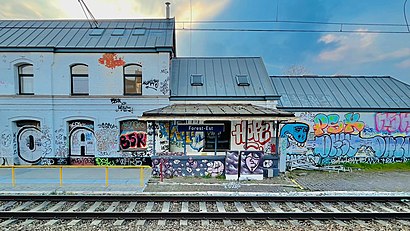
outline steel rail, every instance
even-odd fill
[[[103,201],[107,202],[118,201],[124,201],[147,202],[154,201],[158,202],[171,201],[209,202],[221,201],[232,202],[236,201],[241,202],[321,202],[395,202],[410,201],[410,196],[333,196],[231,196],[227,195],[223,196],[203,195],[196,196],[176,195],[0,195],[0,201],[12,201],[10,200],[19,201]]]
[[[373,219],[388,220],[393,219],[410,220],[410,213],[404,212],[379,212],[375,213],[365,212],[325,212],[321,213],[311,212],[266,212],[262,213],[256,212],[80,212],[75,211],[73,212],[60,211],[56,212],[38,211],[0,211],[0,218],[3,219],[28,219],[26,218],[43,220],[54,219],[80,219],[84,220],[95,219],[149,219],[153,220],[164,219],[176,220],[181,219],[200,220],[198,219],[217,220],[225,219],[238,220],[250,219],[259,220],[284,220],[288,219],[305,220],[315,219],[316,220],[333,220],[331,219],[348,220],[356,219],[365,220]]]

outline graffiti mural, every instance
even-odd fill
[[[232,134],[233,139],[235,144],[244,148],[242,149],[250,149],[264,151],[267,145],[268,147],[272,137],[271,123],[260,121],[242,121],[238,124],[233,125]],[[248,123],[248,134],[246,134],[246,123]],[[245,147],[246,143],[246,136],[247,138],[247,147]]]
[[[375,127],[376,131],[381,132],[393,133],[397,132],[402,133],[409,133],[410,131],[410,113],[376,113],[375,120]]]
[[[147,149],[147,124],[144,122],[139,121],[135,120],[129,120],[125,121],[120,122],[120,139],[119,141],[121,150],[136,150]]]
[[[51,153],[52,151],[51,144],[50,129],[46,127],[40,129],[34,126],[23,126],[19,131],[17,135],[18,155],[19,161],[18,159],[18,164],[34,164],[40,162],[41,158]]]
[[[164,176],[168,178],[172,177],[183,176],[210,176],[215,177],[223,175],[225,170],[224,159],[226,157],[220,156],[207,157],[205,156],[194,156],[190,157],[184,156],[176,156],[172,157],[152,157],[152,175],[158,177],[160,176],[160,164],[162,164],[162,172]]]
[[[363,121],[359,121],[360,117],[359,113],[348,113],[344,115],[345,120],[342,120],[338,114],[332,114],[328,115],[322,114],[317,114],[314,120],[314,130],[316,136],[320,136],[326,133],[331,134],[337,134],[341,133],[350,134],[359,134],[364,128],[365,124]]]
[[[80,120],[82,121],[73,121],[69,122],[70,134],[69,132],[70,155],[79,156],[94,156],[95,152],[95,148],[96,140],[94,132],[94,125],[93,121]]]
[[[124,66],[126,62],[122,59],[124,58],[117,57],[117,54],[113,53],[104,53],[102,57],[98,59],[98,62],[103,65],[107,67],[108,68],[113,69],[117,67]]]
[[[241,176],[244,175],[263,174],[263,157],[264,153],[261,151],[242,151],[240,152],[241,158],[241,167],[240,172],[241,170]]]
[[[304,113],[302,118],[304,123],[285,124],[281,129],[280,152],[285,155],[288,162],[298,162],[299,160],[305,163],[318,164],[337,164],[349,162],[354,163],[364,162],[369,163],[379,163],[404,162],[410,160],[410,126],[409,117],[410,113],[333,113],[329,114],[319,113],[315,114],[311,113]],[[305,134],[300,134],[295,130],[297,128],[301,132]]]
[[[309,130],[309,126],[307,124],[301,123],[288,123],[283,126],[281,130],[280,137],[282,138],[286,138],[287,144],[287,148],[288,148],[292,145],[303,147],[307,139],[307,135]]]
[[[97,151],[98,151],[96,156],[109,156],[114,155],[117,153],[118,145],[118,138],[119,134],[118,130],[118,126],[115,125],[110,123],[102,123],[97,125],[98,129],[95,133],[95,137],[97,142]]]

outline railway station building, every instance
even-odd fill
[[[224,176],[234,180],[240,175],[246,178],[260,178],[264,168],[277,168],[274,160],[268,160],[273,156],[279,157],[279,170],[310,164],[318,165],[360,161],[374,161],[383,162],[408,160],[410,149],[410,86],[390,77],[305,77],[269,76],[261,57],[176,57],[175,18],[154,19],[100,20],[98,27],[91,27],[87,20],[0,20],[0,137],[0,165],[153,165],[153,175],[158,175],[160,165],[165,176]]]

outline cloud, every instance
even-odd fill
[[[77,0],[34,0],[28,1],[2,0],[2,9],[0,13],[0,18],[7,19],[34,19],[57,18],[63,18],[84,19],[86,18],[80,5]],[[88,7],[93,14],[97,19],[120,18],[165,18],[165,1],[142,0],[138,1],[134,0],[85,0]],[[199,20],[210,19],[221,12],[233,0],[209,0],[205,1],[192,1],[192,12],[193,20]],[[191,10],[190,1],[170,0],[171,4],[171,16],[179,20],[190,20],[191,16]]]
[[[406,59],[408,60],[405,60],[396,65],[397,66],[400,68],[401,68],[405,69],[410,68],[410,59]]]
[[[325,50],[319,53],[318,58],[322,61],[335,61],[350,60],[355,60],[359,62],[365,62],[369,60],[374,55],[374,51],[368,48],[373,46],[376,39],[377,38],[375,34],[361,33],[360,32],[356,34],[345,35],[327,34],[321,37],[318,42],[333,46],[333,48]]]

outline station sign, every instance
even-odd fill
[[[189,132],[187,131],[195,132],[193,131],[202,132],[223,132],[224,130],[224,124],[181,124],[177,125],[178,132]]]

